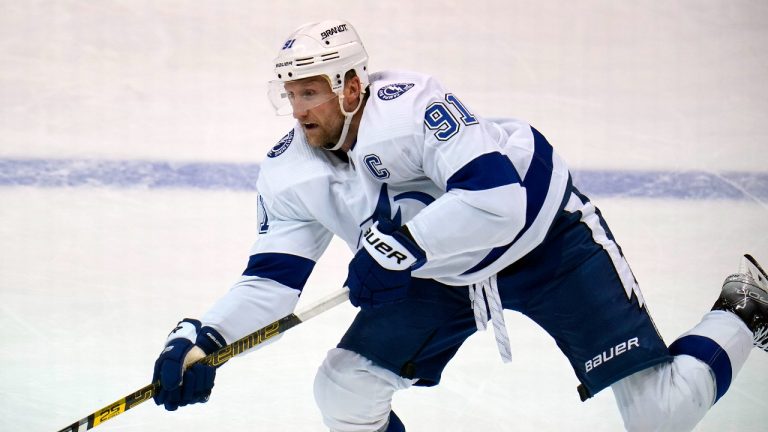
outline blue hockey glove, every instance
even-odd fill
[[[154,364],[153,382],[160,381],[160,387],[154,396],[154,400],[157,405],[164,405],[166,410],[173,411],[180,406],[202,402],[207,402],[214,384],[216,371],[215,367],[194,363],[207,355],[226,345],[224,338],[214,329],[210,327],[201,327],[200,321],[192,319],[183,319],[169,335],[164,349]]]
[[[389,220],[383,220],[369,228],[363,236],[363,247],[355,255],[349,265],[349,272],[345,284],[350,290],[350,302],[354,305],[363,308],[375,307],[400,301],[406,298],[410,285],[411,271],[423,265],[426,261],[426,254],[415,242],[406,227],[399,227],[393,222]]]

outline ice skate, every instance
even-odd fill
[[[722,310],[731,312],[740,317],[752,332],[754,345],[768,352],[768,276],[752,256],[746,254],[743,258],[738,273],[730,275],[725,279],[720,296],[711,310]]]

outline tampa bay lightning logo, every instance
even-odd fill
[[[294,136],[294,130],[292,130],[278,142],[276,146],[275,146],[268,152],[267,156],[271,158],[277,157],[283,153],[288,148],[292,141]]]
[[[387,183],[383,183],[381,186],[376,206],[372,214],[359,225],[361,229],[359,234],[357,247],[360,248],[360,240],[367,227],[377,222],[384,220],[389,220],[398,226],[402,226],[402,211],[398,203],[404,200],[411,200],[420,202],[426,207],[436,200],[434,197],[424,192],[418,191],[410,191],[394,195],[391,202]],[[398,207],[393,215],[392,202]]]
[[[414,83],[397,83],[387,85],[378,90],[377,94],[380,99],[387,101],[392,100],[400,96],[406,92],[413,87],[414,87]]]

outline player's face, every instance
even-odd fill
[[[344,118],[339,105],[338,96],[332,92],[329,84],[324,77],[313,77],[285,83],[285,89],[293,109],[293,116],[300,124],[310,145],[314,147],[321,147],[334,144],[340,139]]]

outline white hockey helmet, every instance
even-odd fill
[[[351,24],[342,20],[327,20],[302,25],[287,38],[274,61],[275,67],[274,71],[276,79],[269,83],[269,98],[278,115],[287,115],[292,113],[292,106],[284,87],[285,82],[322,75],[327,78],[333,92],[337,94],[341,100],[345,74],[350,70],[355,70],[364,92],[370,83],[367,71],[368,55],[356,31]],[[358,109],[351,113],[345,112],[342,104],[342,112],[353,115]],[[326,99],[316,104],[325,103]]]

